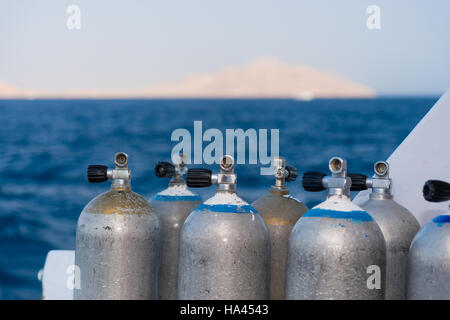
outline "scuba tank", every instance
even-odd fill
[[[286,299],[384,299],[384,294],[386,255],[385,243],[381,230],[371,216],[350,201],[350,192],[351,180],[347,175],[347,161],[334,156],[329,162],[330,176],[317,172],[306,172],[303,177],[303,186],[305,190],[314,192],[328,189],[328,195],[327,199],[304,214],[298,221],[293,229],[289,239],[286,284]]]
[[[391,187],[391,181],[389,178],[389,166],[387,162],[380,161],[375,163],[374,168],[375,174],[373,178],[369,179],[365,176],[361,175],[355,178],[353,174],[349,174],[352,180],[352,190],[373,189],[368,200],[359,206],[369,213],[379,226],[383,233],[386,245],[386,282],[385,299],[390,300],[406,299],[406,285],[408,253],[411,242],[420,227],[419,223],[412,213],[401,205],[394,201],[390,191]]]
[[[268,230],[262,218],[253,207],[236,195],[236,176],[234,172],[234,159],[230,156],[223,156],[220,164],[221,170],[219,174],[212,175],[211,171],[206,169],[189,169],[187,175],[187,186],[192,187],[207,187],[214,183],[218,185],[217,193],[193,211],[186,220],[181,230],[179,260],[178,299],[211,299],[228,300],[243,299],[247,300],[254,299],[265,300],[269,298],[270,262],[270,243]]]
[[[279,300],[285,298],[285,282],[286,266],[288,242],[289,236],[293,227],[297,221],[308,209],[304,204],[290,195],[289,191],[284,182],[295,181],[298,175],[297,169],[291,166],[285,166],[285,159],[276,157],[274,160],[274,174],[277,182],[270,189],[270,193],[252,203],[253,206],[264,220],[268,228],[271,241],[271,264],[270,269],[271,273],[270,288],[270,299]]]
[[[413,300],[423,300],[427,299],[438,300],[450,300],[450,212],[436,217],[424,226],[416,235],[413,240],[409,251],[408,264],[407,298]],[[424,197],[427,201],[434,202],[441,202],[450,200],[450,184],[437,180],[430,180],[425,183],[423,190]]]
[[[144,197],[132,192],[130,184],[130,172],[128,168],[128,156],[124,153],[116,153],[115,158],[115,169],[110,169],[102,165],[89,165],[87,175],[90,183],[99,183],[111,179],[112,183],[111,190],[99,195],[89,202],[83,210],[78,220],[76,240],[75,265],[79,267],[80,273],[80,288],[74,290],[74,299],[157,299],[157,284],[160,259],[160,234],[158,218],[150,204]]]
[[[157,177],[164,178],[171,177],[168,188],[156,194],[151,200],[151,204],[156,211],[159,218],[161,233],[161,264],[159,278],[159,299],[168,300],[176,300],[177,294],[178,261],[179,237],[181,228],[186,218],[195,208],[201,204],[201,197],[187,189],[183,176],[186,172],[185,162],[183,157],[181,156],[172,163],[164,162],[159,162],[155,167],[155,173]]]

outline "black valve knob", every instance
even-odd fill
[[[308,191],[315,192],[326,190],[326,189],[323,185],[322,179],[326,176],[326,174],[319,172],[312,171],[308,171],[303,174],[302,183],[304,190]]]
[[[424,184],[423,191],[423,195],[425,199],[426,200],[430,202],[441,202],[445,201],[450,200],[450,184],[443,181],[437,180],[429,180]]]
[[[107,175],[108,167],[103,165],[89,165],[87,171],[87,177],[89,182],[94,183],[98,183],[103,182],[108,180],[108,179]]]
[[[190,168],[192,169],[188,169],[187,174],[186,183],[188,187],[196,188],[207,187],[211,185],[212,183],[211,179],[212,173],[212,171],[208,169],[198,168]]]
[[[353,191],[359,191],[366,190],[368,189],[366,183],[368,177],[366,175],[360,174],[355,174],[349,173],[348,175],[351,179],[352,182],[350,190]]]
[[[155,175],[160,178],[162,178],[171,177],[175,175],[175,166],[172,164],[171,163],[162,161],[157,163],[154,169]]]
[[[285,179],[285,181],[289,182],[291,181],[295,181],[298,176],[298,171],[295,167],[291,166],[286,166],[285,168],[288,173],[288,175]]]

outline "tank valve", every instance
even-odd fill
[[[368,189],[367,182],[368,176],[362,174],[358,174],[350,173],[348,175],[351,179],[351,186],[350,190],[353,191],[359,191],[366,190]]]
[[[286,166],[285,171],[286,169],[287,175],[285,178],[285,181],[289,182],[294,181],[296,180],[298,176],[298,172],[297,168],[296,168],[292,166]]]
[[[450,184],[446,182],[438,180],[429,180],[424,184],[423,191],[423,195],[425,199],[426,200],[430,202],[441,202],[450,200]]]
[[[185,156],[182,154],[172,158],[173,163],[162,161],[157,163],[154,169],[155,175],[160,178],[168,178],[173,177],[177,179],[175,180],[180,180],[186,172],[186,161]]]
[[[384,161],[379,161],[374,164],[374,176],[371,178],[361,174],[354,174],[350,173],[349,176],[352,180],[351,191],[361,191],[372,187],[372,191],[376,193],[381,193],[390,194],[391,182],[389,175],[389,164]]]
[[[234,158],[228,155],[222,157],[220,164],[221,169],[219,174],[212,174],[212,171],[208,169],[198,168],[192,168],[187,171],[187,177],[186,182],[188,187],[196,188],[207,187],[213,184],[217,184],[219,186],[219,190],[235,190],[237,178],[234,172]]]
[[[329,162],[329,169],[332,173],[330,177],[323,173],[314,171],[309,171],[304,173],[302,181],[303,187],[306,191],[317,192],[329,189],[329,195],[340,194],[349,195],[351,181],[347,174],[347,163],[344,159],[337,157],[332,157]]]
[[[92,183],[98,183],[103,182],[108,180],[108,174],[107,176],[108,167],[104,165],[89,165],[87,171],[88,181]]]
[[[284,182],[286,182],[295,181],[298,176],[298,171],[295,167],[291,166],[286,166],[285,163],[285,159],[281,157],[275,157],[273,161],[274,175],[276,179],[276,182],[274,187],[278,189],[284,189],[285,187]]]
[[[128,167],[128,156],[126,153],[120,152],[114,156],[115,168],[113,169],[108,169],[108,167],[104,165],[89,165],[87,171],[87,178],[90,183],[99,183],[104,182],[110,179],[113,180],[130,180],[131,173]]]
[[[196,188],[207,187],[211,185],[212,183],[212,171],[208,169],[198,168],[193,168],[188,170],[187,175],[187,185],[190,187]]]
[[[322,191],[327,189],[324,187],[323,178],[326,177],[326,174],[320,172],[312,171],[309,171],[305,172],[302,179],[302,183],[304,190],[312,192],[317,192]]]
[[[157,163],[154,169],[156,177],[163,178],[171,177],[175,175],[175,166],[172,164],[168,162],[163,161]]]

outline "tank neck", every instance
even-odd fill
[[[374,164],[374,169],[375,175],[370,179],[366,179],[366,186],[372,189],[370,196],[371,199],[392,199],[391,188],[392,182],[389,176],[389,164],[384,161],[379,161]]]
[[[270,190],[270,194],[283,196],[286,195],[290,194],[290,193],[289,189],[285,186],[279,187],[281,186],[273,185],[275,186],[271,186]]]
[[[297,178],[298,173],[297,169],[291,166],[286,166],[285,158],[281,157],[275,157],[273,160],[273,167],[274,171],[273,174],[275,178],[275,184],[271,186],[271,193],[276,194],[284,195],[289,194],[289,190],[286,186],[286,181],[293,181]]]
[[[327,195],[327,199],[329,199],[333,197],[341,198],[342,199],[346,199],[350,200],[350,195],[348,191],[347,193],[345,189],[337,188],[330,188]]]
[[[217,193],[226,193],[235,194],[236,192],[236,184],[218,184],[217,189]]]
[[[393,197],[389,189],[381,188],[372,188],[372,192],[370,194],[370,198],[373,199],[379,200],[388,199],[393,199]]]
[[[128,179],[114,179],[112,182],[111,186],[111,190],[118,191],[131,191],[131,181]]]
[[[338,157],[332,157],[329,162],[329,168],[332,174],[333,175],[325,177],[322,181],[324,185],[328,190],[327,198],[334,196],[345,197],[349,199],[350,195],[351,179],[347,175],[347,161]]]
[[[275,179],[275,183],[272,187],[272,188],[283,189],[287,189],[285,183],[285,178],[283,177],[278,177]]]
[[[334,176],[325,178],[328,190],[327,198],[334,196],[340,196],[348,198],[350,198],[350,190],[351,182],[350,182],[349,178],[344,175],[343,177],[338,177]]]
[[[211,180],[212,184],[217,184],[217,192],[222,191],[230,193],[236,193],[237,176],[234,172],[234,159],[230,156],[224,156],[221,161],[221,169],[219,173],[211,176]]]
[[[182,186],[186,185],[186,183],[182,175],[178,174],[175,174],[172,178],[169,183],[169,186]]]

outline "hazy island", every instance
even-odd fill
[[[229,67],[212,73],[197,75],[189,75],[178,81],[130,90],[116,91],[101,91],[94,88],[87,90],[73,90],[60,92],[29,90],[20,89],[0,81],[0,98],[93,98],[240,98],[291,98],[303,100],[310,100],[314,98],[370,98],[375,96],[374,91],[366,86],[346,79],[341,76],[300,65],[284,63],[274,58],[261,58],[246,65]]]

